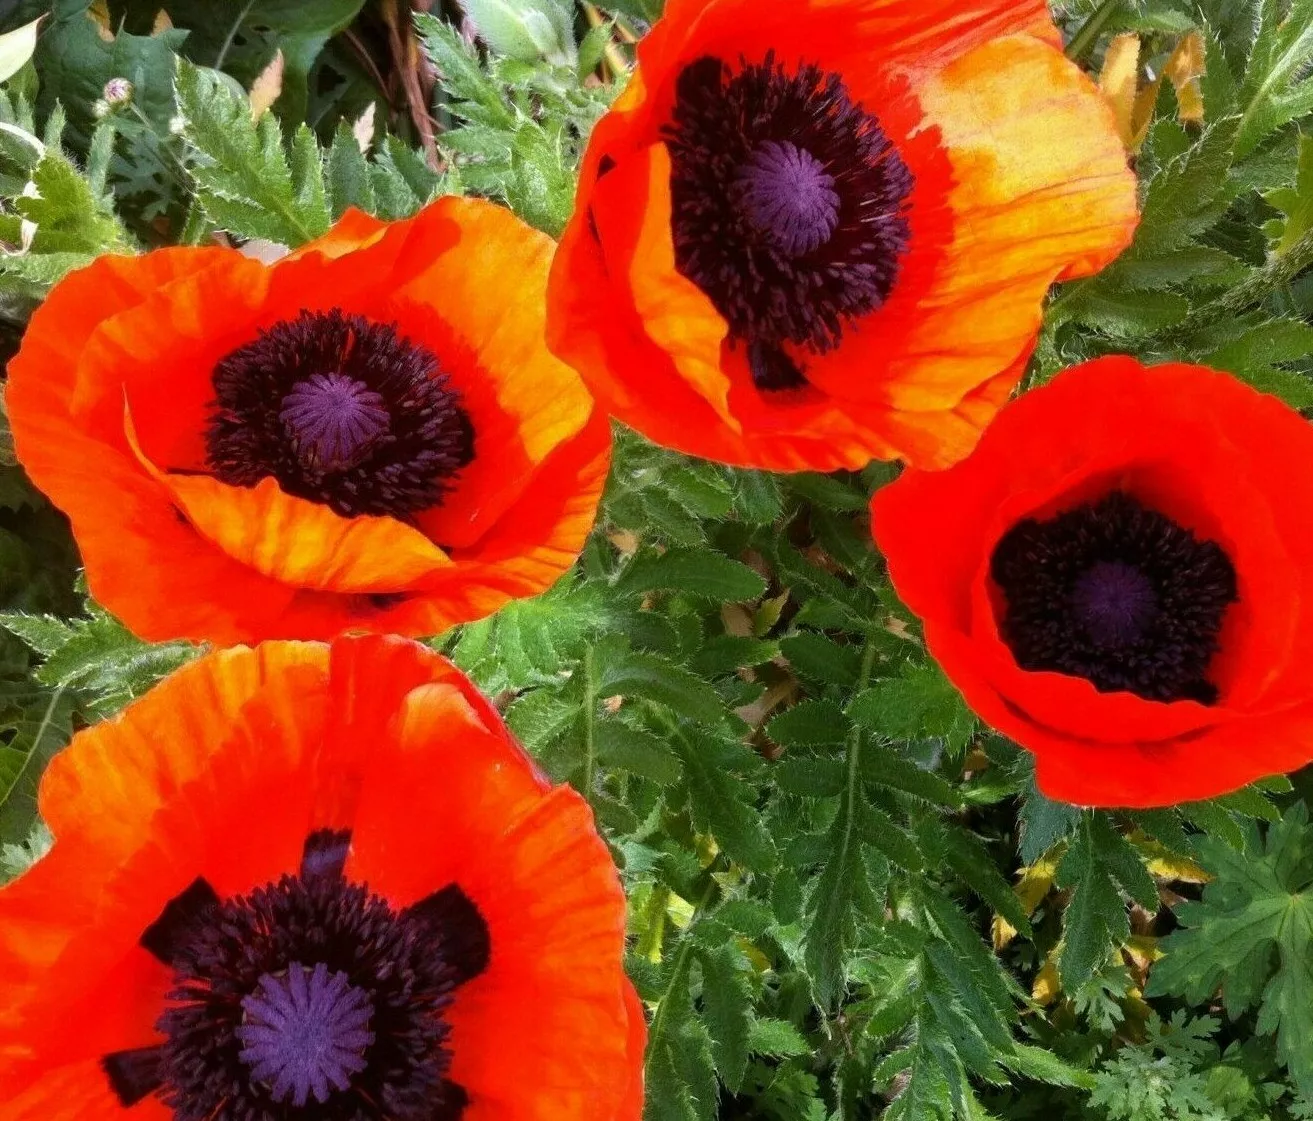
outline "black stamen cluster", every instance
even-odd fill
[[[174,968],[174,983],[157,1027],[165,1038],[159,1046],[105,1056],[103,1064],[112,1087],[125,1107],[156,1093],[178,1121],[459,1121],[469,1099],[447,1076],[451,1058],[445,1014],[456,988],[485,969],[489,957],[488,930],[474,905],[454,884],[401,911],[341,875],[346,835],[323,832],[310,836],[300,875],[287,875],[246,895],[223,900],[201,879],[172,901],[142,938],[142,945]],[[251,1000],[279,987],[294,969],[307,976],[312,969],[328,977],[367,1013],[368,1030],[360,1061],[338,1070],[340,1085],[301,1103],[261,1079],[248,1051]],[[260,1056],[276,1066],[283,1051],[289,1063],[305,1060],[306,1042],[290,1038],[282,1048],[273,1037]]]
[[[679,75],[673,117],[665,132],[672,158],[673,233],[678,269],[705,291],[729,325],[733,338],[752,345],[749,356],[762,388],[786,388],[802,382],[802,372],[780,349],[786,342],[822,353],[834,347],[851,321],[879,307],[893,288],[910,233],[904,209],[913,184],[911,173],[873,115],[851,99],[841,78],[810,64],[787,72],[771,53],[761,65],[743,64],[736,74],[721,59],[706,57],[692,62]]]
[[[1204,540],[1121,491],[1045,520],[1023,519],[999,541],[991,560],[991,574],[1006,602],[999,629],[1023,670],[1060,672],[1088,679],[1102,692],[1127,691],[1150,700],[1215,702],[1218,690],[1207,678],[1227,609],[1238,600],[1234,564],[1218,544]]]
[[[213,373],[214,401],[206,441],[209,468],[226,484],[249,487],[272,475],[289,494],[325,504],[343,516],[386,515],[405,519],[441,503],[457,472],[473,458],[474,433],[467,413],[434,354],[399,335],[396,325],[377,323],[335,309],[329,312],[301,312],[297,319],[280,322],[220,360]]]

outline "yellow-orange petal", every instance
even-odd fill
[[[328,232],[298,248],[291,256],[295,257],[316,254],[332,259],[354,252],[378,240],[388,229],[387,223],[354,207],[350,207]]]
[[[427,534],[454,551],[475,546],[520,498],[539,489],[542,464],[559,446],[575,438],[588,424],[595,405],[578,374],[548,350],[545,335],[547,279],[555,245],[549,237],[523,223],[505,208],[482,200],[448,197],[431,204],[434,215],[454,231],[452,243],[394,294],[399,305],[411,301],[433,305],[441,322],[415,320],[414,337],[441,356],[472,417],[475,429],[475,456],[441,506],[420,516],[419,524]]]
[[[949,195],[954,231],[940,268],[940,279],[909,313],[910,330],[896,354],[883,349],[878,318],[896,311],[897,295],[837,352],[816,359],[807,374],[819,386],[857,398],[878,398],[896,409],[915,413],[954,408],[1000,371],[1011,368],[1019,372],[1041,325],[1044,293],[1058,276],[1096,269],[1117,255],[1131,241],[1137,220],[1136,185],[1107,107],[1088,78],[1049,45],[1025,35],[999,39],[976,48],[915,89],[927,119],[938,129],[955,174]],[[902,453],[919,466],[946,465],[952,457],[917,455],[910,448]],[[864,383],[852,373],[871,363],[882,365],[885,375]]]
[[[628,285],[648,337],[668,354],[681,378],[711,405],[724,423],[737,432],[739,425],[727,402],[732,384],[722,369],[721,349],[728,335],[728,325],[704,292],[677,270],[671,218],[671,158],[666,144],[658,143],[627,159],[598,183],[593,194],[592,213],[600,232],[610,272],[617,282]]]

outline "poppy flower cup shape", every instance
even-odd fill
[[[638,65],[627,89],[593,132],[584,162],[576,210],[552,268],[549,345],[580,372],[610,413],[662,445],[733,464],[779,470],[860,468],[874,458],[900,458],[932,468],[965,456],[1016,382],[1035,343],[1044,295],[1055,279],[1087,275],[1110,261],[1130,241],[1137,220],[1136,187],[1110,111],[1086,76],[1066,58],[1042,0],[669,0],[664,17],[638,47]]]
[[[546,781],[470,683],[445,660],[407,639],[359,635],[321,644],[276,642],[212,654],[175,674],[115,719],[78,734],[43,777],[39,806],[56,839],[52,851],[0,894],[0,1073],[6,1121],[256,1121],[639,1121],[644,1014],[622,968],[626,903],[614,866],[582,797]]]
[[[145,639],[192,638],[227,644],[275,638],[320,639],[354,628],[421,636],[489,614],[512,598],[538,594],[570,566],[590,530],[609,462],[610,430],[578,376],[545,349],[543,303],[553,243],[489,202],[443,198],[413,219],[388,225],[353,211],[325,236],[269,267],[228,248],[163,249],[137,257],[104,257],[61,282],[33,318],[19,354],[10,364],[7,400],[17,453],[34,482],[70,517],[94,596]]]
[[[1110,357],[1074,368],[1004,408],[970,457],[945,472],[910,471],[874,495],[873,528],[900,597],[923,622],[927,647],[979,716],[1035,754],[1038,786],[1049,797],[1082,805],[1153,807],[1213,797],[1313,760],[1313,492],[1290,483],[1313,459],[1313,428],[1293,409],[1223,373],[1180,363],[1147,368],[1129,357]]]

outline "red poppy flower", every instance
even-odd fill
[[[603,406],[660,444],[723,461],[778,470],[859,468],[876,456],[942,467],[966,454],[1018,378],[1035,343],[1045,292],[1055,279],[1089,275],[1129,243],[1136,220],[1136,188],[1110,110],[1087,77],[1066,59],[1043,0],[669,0],[664,17],[638,47],[638,65],[627,91],[595,129],[584,162],[576,212],[553,265],[548,326],[551,348],[582,372]]]
[[[542,592],[573,562],[590,529],[608,465],[609,428],[576,375],[545,350],[543,303],[552,242],[498,207],[474,200],[442,199],[414,219],[389,226],[352,212],[330,234],[270,267],[221,248],[160,250],[140,257],[105,257],[61,282],[33,318],[20,353],[10,364],[7,399],[17,452],[32,478],[71,519],[94,596],[145,639],[185,637],[227,643],[272,638],[327,638],[350,627],[422,635],[491,613],[509,599]]]
[[[39,808],[57,839],[49,855],[0,893],[0,1073],[6,1121],[108,1121],[122,1117],[183,1121],[313,1116],[323,1121],[637,1121],[642,1108],[643,1013],[622,968],[626,899],[582,797],[545,781],[474,688],[449,663],[413,642],[370,636],[318,644],[278,643],[217,653],[181,670],[114,720],[79,734],[42,779]]]
[[[1292,409],[1218,371],[1178,364],[1146,369],[1129,357],[1111,357],[1076,367],[1003,409],[972,456],[944,473],[909,472],[874,496],[874,529],[900,596],[923,621],[927,646],[979,716],[1035,753],[1039,787],[1050,797],[1086,805],[1155,806],[1211,797],[1313,760],[1313,512],[1313,493],[1289,482],[1313,457],[1313,429]]]

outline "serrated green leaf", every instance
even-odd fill
[[[1233,1017],[1258,1006],[1257,1031],[1276,1037],[1277,1049],[1302,1093],[1313,1094],[1313,1059],[1308,1012],[1313,995],[1313,871],[1313,839],[1309,834],[1307,809],[1300,803],[1291,808],[1281,821],[1270,826],[1264,845],[1252,838],[1243,853],[1212,837],[1200,841],[1202,863],[1215,877],[1204,889],[1202,901],[1177,909],[1181,927],[1161,942],[1165,957],[1153,966],[1147,991],[1149,995],[1180,994],[1196,1004],[1210,998],[1220,988],[1227,1014]]]
[[[822,635],[809,632],[800,632],[781,639],[780,650],[800,676],[819,683],[850,687],[857,681],[861,657],[859,648],[849,645],[842,645]]]
[[[616,584],[617,591],[629,595],[639,595],[654,591],[672,591],[706,598],[723,603],[742,602],[759,598],[766,591],[766,582],[758,573],[746,565],[727,556],[705,549],[670,549],[662,553],[647,551],[637,556],[626,567]]]
[[[900,676],[880,681],[858,695],[848,707],[848,714],[854,721],[879,734],[891,739],[943,738],[955,750],[965,746],[974,732],[977,722],[955,688],[935,665],[904,665]]]
[[[717,1072],[721,1080],[732,1093],[741,1088],[749,1057],[753,999],[743,968],[742,956],[731,944],[724,944],[713,950],[702,950],[699,955],[703,974],[701,1000]]]
[[[900,753],[896,747],[871,744],[864,749],[862,763],[863,776],[866,782],[892,790],[896,790],[926,802],[953,808],[959,807],[964,803],[961,794],[937,774],[921,767]]]
[[[306,149],[307,136],[299,140],[295,171],[284,148],[282,132],[275,115],[266,112],[257,123],[252,122],[248,104],[215,72],[199,68],[179,59],[175,83],[179,108],[187,123],[185,134],[199,156],[191,168],[199,200],[213,222],[244,238],[260,238],[293,247],[326,233],[329,223],[317,147],[311,159]]]
[[[855,914],[859,901],[869,897],[869,888],[865,882],[866,869],[862,856],[862,837],[857,821],[858,811],[853,795],[841,803],[840,811],[825,838],[825,863],[806,901],[806,922],[804,928],[804,958],[813,986],[817,1005],[823,1009],[832,1007],[842,991],[846,977],[847,953],[854,935]]]
[[[615,768],[648,779],[662,785],[670,785],[678,782],[682,774],[682,767],[679,757],[669,746],[654,735],[628,726],[615,719],[598,721],[594,731],[599,761],[605,766]]]
[[[1059,960],[1063,986],[1069,993],[1083,985],[1110,956],[1114,947],[1125,941],[1131,932],[1127,910],[1117,885],[1102,858],[1097,837],[1103,837],[1103,829],[1096,827],[1094,815],[1086,813],[1058,869],[1057,877],[1059,884],[1075,889],[1064,913],[1062,949]]]
[[[603,659],[599,696],[638,697],[664,706],[689,719],[706,724],[718,724],[726,718],[726,711],[720,697],[712,687],[679,666],[654,654],[628,650]]]
[[[778,863],[773,841],[752,801],[753,790],[740,776],[744,769],[758,762],[748,746],[701,732],[692,732],[672,737],[671,746],[681,758],[691,811],[699,828],[711,833],[730,857],[752,872],[768,872]]]
[[[844,791],[847,778],[846,764],[839,759],[785,758],[771,767],[771,776],[775,784],[782,792],[809,798],[824,798],[837,797]]]
[[[354,207],[368,214],[375,209],[375,201],[368,162],[348,124],[342,121],[338,127],[326,158],[325,174],[327,190],[333,217],[338,219],[349,209]]]
[[[780,1058],[807,1055],[812,1051],[807,1041],[793,1025],[786,1021],[770,1018],[755,1018],[750,1025],[748,1043],[749,1051],[753,1054]]]
[[[1066,838],[1081,822],[1081,813],[1077,807],[1048,799],[1039,792],[1032,778],[1023,797],[1019,819],[1020,831],[1019,851],[1023,864],[1032,865],[1060,840]]]
[[[844,742],[849,732],[850,721],[841,708],[834,702],[818,699],[806,699],[770,720],[766,726],[767,735],[776,743],[785,747],[803,747],[833,745]]]

